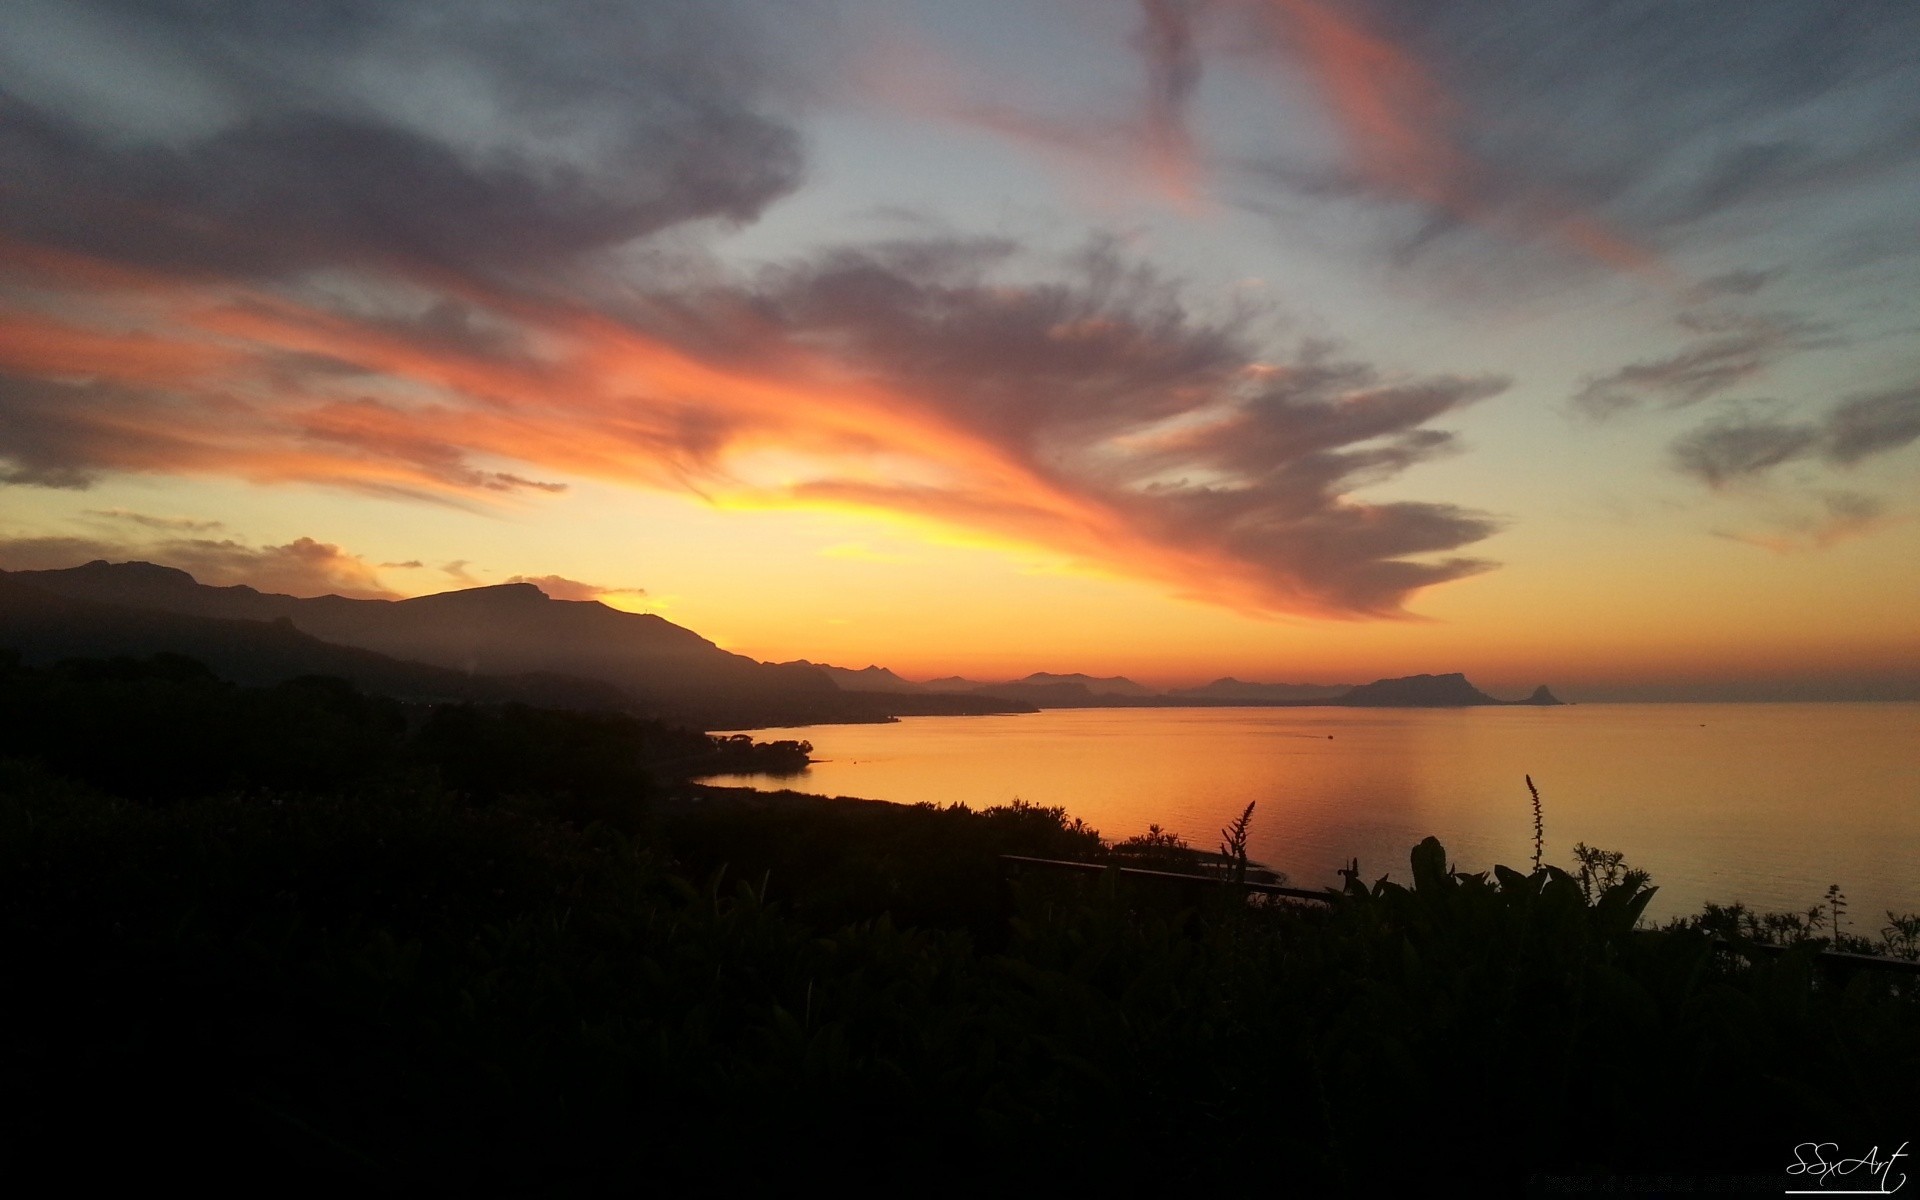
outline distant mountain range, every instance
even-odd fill
[[[185,572],[152,564],[95,562],[70,569],[0,573],[8,585],[0,599],[0,644],[21,650],[30,660],[174,650],[201,658],[227,677],[255,682],[302,673],[340,674],[372,689],[413,698],[475,698],[475,689],[504,698],[499,682],[454,687],[451,680],[537,679],[506,692],[572,695],[593,700],[568,707],[620,707],[705,728],[880,720],[899,715],[951,715],[1032,710],[1026,706],[977,696],[885,695],[843,689],[822,671],[808,666],[768,664],[722,650],[704,637],[656,616],[623,612],[593,601],[554,600],[529,583],[481,587],[397,601],[295,597],[200,584]],[[400,666],[440,671],[408,674]],[[333,653],[350,648],[372,657]]]
[[[17,651],[30,663],[51,663],[67,658],[142,657],[163,651],[186,655],[204,663],[223,678],[248,685],[265,685],[304,675],[329,675],[350,679],[367,691],[419,699],[483,702],[511,701],[576,710],[609,710],[627,707],[631,699],[615,686],[591,680],[544,673],[473,675],[323,641],[299,630],[289,620],[259,621],[232,620],[104,603],[47,592],[0,573],[0,647]]]
[[[1324,705],[1362,707],[1457,707],[1511,705],[1553,706],[1562,703],[1543,685],[1525,700],[1501,701],[1477,689],[1462,674],[1422,675],[1380,680],[1366,685],[1257,683],[1225,678],[1197,687],[1157,691],[1126,678],[1038,672],[1018,680],[991,683],[950,676],[915,684],[882,667],[872,666],[856,671],[821,665],[836,681],[902,693],[964,694],[1023,702],[1038,708],[1123,707],[1282,706]]]
[[[626,613],[593,601],[560,601],[525,583],[473,588],[397,601],[277,595],[244,586],[212,587],[179,570],[149,563],[95,563],[60,570],[0,572],[0,643],[33,661],[170,651],[192,655],[237,682],[263,683],[303,674],[338,674],[374,691],[420,699],[509,700],[574,708],[623,708],[711,729],[880,719],[908,715],[967,715],[1077,707],[1331,704],[1357,706],[1424,707],[1559,703],[1544,686],[1524,701],[1499,702],[1457,674],[1382,680],[1361,686],[1217,681],[1200,687],[1159,692],[1127,678],[1041,672],[996,684],[953,677],[914,683],[877,664],[856,670],[802,660],[771,665],[725,651],[696,633],[654,615]]]
[[[1233,703],[1251,703],[1322,700],[1337,697],[1352,690],[1351,684],[1297,684],[1245,682],[1229,677],[1198,687],[1174,690],[1171,695],[1200,700]]]

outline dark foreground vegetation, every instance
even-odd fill
[[[1177,890],[1119,875],[1002,878],[1000,854],[1180,865],[1182,847],[1158,832],[1114,848],[1057,809],[909,807],[703,789],[685,780],[712,740],[624,718],[457,706],[422,713],[318,679],[267,689],[233,689],[177,659],[0,669],[0,919],[8,954],[0,995],[0,1155],[10,1170],[241,1182],[264,1191],[305,1184],[541,1191],[806,1179],[940,1192],[969,1179],[1024,1191],[1030,1183],[1413,1195],[1458,1185],[1495,1193],[1630,1175],[1781,1178],[1797,1143],[1816,1139],[1893,1149],[1920,1115],[1920,1002],[1912,976],[1822,969],[1820,928],[1717,912],[1661,930],[1638,929],[1648,882],[1615,858],[1588,851],[1578,870],[1456,874],[1432,839],[1414,850],[1404,883],[1351,881],[1334,903],[1260,903],[1232,884]],[[1751,957],[1714,946],[1714,932],[1797,942],[1785,955]]]

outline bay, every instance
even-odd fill
[[[1660,887],[1649,916],[1696,912],[1705,901],[1745,903],[1765,911],[1805,911],[1837,883],[1847,898],[1846,930],[1874,936],[1890,911],[1920,912],[1920,704],[1601,705],[1430,710],[1321,708],[1083,709],[1006,716],[908,718],[895,723],[754,731],[756,739],[805,738],[818,762],[797,777],[719,776],[712,783],[980,808],[1014,800],[1063,807],[1114,841],[1158,825],[1211,850],[1222,826],[1255,803],[1250,853],[1303,887],[1335,886],[1337,868],[1357,856],[1363,877],[1407,880],[1407,853],[1423,836],[1438,836],[1460,870],[1529,866],[1533,851],[1531,800],[1522,777],[1530,774],[1543,795],[1545,862],[1569,866],[1575,842],[1621,851]]]

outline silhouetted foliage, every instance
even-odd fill
[[[162,804],[232,790],[325,791],[403,779],[422,784],[437,781],[468,802],[488,804],[508,795],[539,795],[567,807],[574,818],[631,821],[663,781],[726,769],[802,769],[811,746],[804,742],[756,743],[743,735],[721,738],[661,722],[608,712],[577,712],[512,704],[409,705],[363,692],[344,679],[310,675],[268,687],[240,687],[223,681],[197,661],[170,653],[141,659],[71,660],[46,669],[25,668],[12,656],[0,668],[0,754],[37,760],[63,775],[125,798]]]
[[[0,1131],[0,1156],[19,1177],[56,1166],[69,1181],[122,1164],[144,1177],[470,1191],[701,1187],[829,1173],[842,1184],[893,1182],[902,1159],[917,1182],[1065,1178],[1082,1188],[1235,1187],[1272,1175],[1308,1194],[1430,1194],[1439,1180],[1510,1192],[1531,1172],[1775,1172],[1798,1141],[1835,1129],[1882,1141],[1920,1109],[1920,996],[1898,976],[1824,977],[1811,956],[1834,931],[1797,917],[1801,948],[1773,959],[1727,955],[1713,939],[1726,907],[1659,931],[1639,928],[1651,889],[1618,853],[1581,849],[1579,870],[1457,872],[1433,838],[1414,848],[1406,881],[1363,882],[1357,862],[1332,903],[1251,906],[1238,888],[1099,872],[1002,879],[998,854],[1117,862],[1184,848],[1162,830],[1113,848],[1057,807],[903,806],[700,788],[671,765],[713,752],[704,734],[520,708],[409,709],[325,680],[238,690],[173,661],[25,669],[0,661],[0,926],[8,936],[0,1047],[9,1094],[31,1098]],[[269,786],[273,765],[248,747],[280,743],[298,726],[300,786]],[[109,762],[130,745],[149,756],[144,772]],[[1886,932],[1920,945],[1920,919]],[[1740,909],[1734,932],[1771,929]],[[620,801],[651,785],[650,809]]]

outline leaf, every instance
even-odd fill
[[[1628,902],[1626,916],[1627,921],[1626,928],[1631,929],[1637,926],[1646,907],[1657,891],[1658,887],[1648,887],[1636,895]]]
[[[1445,848],[1436,837],[1429,836],[1413,849],[1411,856],[1411,864],[1416,892],[1439,892],[1449,884]]]
[[[1494,873],[1504,891],[1511,892],[1532,892],[1531,877],[1505,866],[1495,864]]]

